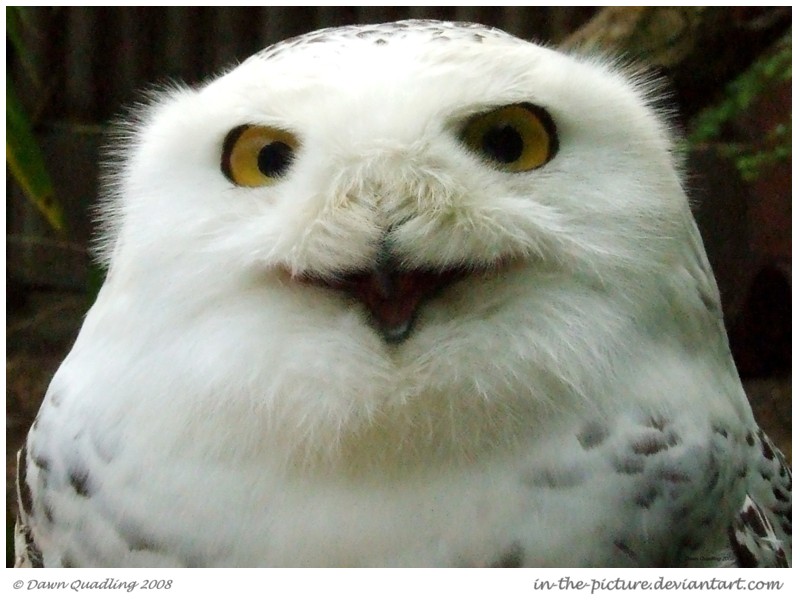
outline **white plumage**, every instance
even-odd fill
[[[715,284],[685,196],[669,130],[648,103],[649,89],[603,61],[569,57],[481,25],[411,21],[318,31],[271,47],[205,86],[162,93],[131,128],[113,172],[103,248],[109,275],[73,349],[55,376],[21,457],[19,561],[50,566],[370,566],[374,565],[667,566],[785,564],[790,558],[790,474],[780,455],[756,426],[730,357]]]

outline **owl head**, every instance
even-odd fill
[[[673,154],[669,129],[649,103],[650,86],[604,60],[569,56],[480,25],[408,21],[319,31],[272,46],[205,85],[162,91],[125,130],[120,160],[113,162],[101,252],[110,269],[103,295],[126,299],[129,329],[148,342],[175,349],[169,361],[175,381],[199,380],[197,396],[242,399],[240,404],[266,410],[285,436],[331,446],[352,435],[379,437],[388,431],[426,430],[437,445],[489,438],[486,423],[519,423],[579,407],[591,411],[633,351],[629,343],[660,308],[681,300],[680,285],[671,276],[696,264],[691,219]]]

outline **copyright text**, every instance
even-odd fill
[[[13,583],[14,590],[71,590],[77,592],[88,590],[118,590],[129,592],[136,590],[168,590],[172,588],[173,580],[167,579],[122,580],[114,578],[107,578],[99,580],[78,579],[69,581],[53,581],[32,579],[27,581],[18,580]]]

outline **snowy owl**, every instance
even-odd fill
[[[111,172],[100,251],[109,275],[69,355],[56,373],[19,459],[18,565],[72,566],[752,566],[791,563],[791,476],[785,460],[755,423],[728,350],[717,290],[682,185],[668,127],[648,102],[653,87],[603,60],[571,57],[481,25],[422,20],[321,30],[271,46],[205,86],[165,90],[128,126]]]

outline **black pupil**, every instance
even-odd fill
[[[292,148],[284,142],[279,141],[275,141],[263,147],[258,154],[258,167],[261,173],[268,177],[274,178],[279,177],[285,173],[291,164],[293,153]]]
[[[524,143],[521,134],[513,127],[507,124],[491,128],[484,136],[482,142],[482,148],[485,154],[500,163],[512,163],[518,160],[522,155],[524,147]]]

